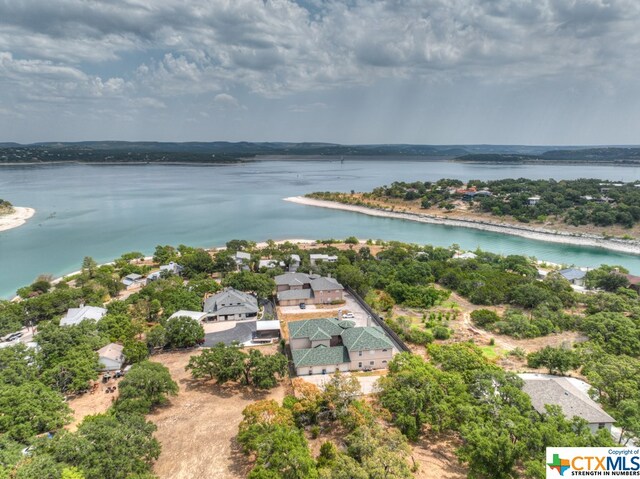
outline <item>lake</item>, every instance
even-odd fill
[[[430,161],[412,161],[399,158],[337,161],[323,160],[284,160],[276,158],[239,164],[203,166],[191,165],[116,165],[0,166],[0,196],[18,206],[28,206],[37,209],[36,215],[24,226],[0,233],[0,297],[10,297],[19,286],[31,283],[41,272],[58,276],[79,269],[83,256],[91,256],[99,262],[106,262],[129,250],[151,254],[157,244],[186,245],[207,247],[218,246],[233,238],[261,241],[268,239],[303,238],[315,239],[351,236],[447,246],[456,243],[465,249],[479,248],[503,254],[526,254],[553,262],[590,266],[602,264],[621,264],[640,275],[640,257],[597,249],[542,242],[488,232],[374,217],[348,212],[303,206],[285,202],[282,198],[314,191],[365,191],[393,181],[435,180],[445,177],[466,180],[516,177],[565,179],[590,178],[631,181],[640,180],[640,167],[567,165],[493,165]]]

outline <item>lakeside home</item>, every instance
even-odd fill
[[[586,392],[578,388],[573,378],[544,376],[526,373],[519,375],[524,381],[523,391],[529,395],[534,409],[541,414],[546,414],[546,405],[552,405],[559,406],[564,415],[568,418],[577,417],[586,420],[592,433],[596,433],[598,429],[606,429],[610,432],[615,419],[605,412],[600,405],[590,398]]]
[[[333,318],[325,318],[288,322],[291,351],[297,375],[328,374],[338,371],[345,372],[378,369],[386,368],[389,361],[393,358],[394,352],[393,344],[381,328],[369,326],[363,327],[355,327],[355,322],[348,320],[340,320]]]
[[[344,287],[333,278],[316,275],[303,273],[285,273],[274,278],[276,283],[278,304],[282,306],[294,306],[302,303],[307,304],[325,304],[343,301],[343,293]]]
[[[233,288],[227,288],[222,291],[207,298],[204,303],[204,312],[206,321],[234,321],[257,318],[259,309],[256,297],[250,294],[239,291]]]
[[[60,322],[60,326],[68,326],[77,325],[86,320],[93,320],[97,322],[101,320],[107,313],[107,309],[101,307],[89,306],[81,306],[78,308],[70,308]]]

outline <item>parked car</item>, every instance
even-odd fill
[[[21,332],[17,332],[10,334],[5,340],[9,342],[18,339],[23,336],[23,333]]]

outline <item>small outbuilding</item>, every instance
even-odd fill
[[[263,320],[256,322],[256,330],[253,338],[254,342],[271,342],[275,340],[279,340],[281,336],[281,332],[280,323],[278,320]]]

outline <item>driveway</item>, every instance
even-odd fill
[[[256,330],[256,323],[255,319],[250,321],[243,321],[235,323],[234,327],[216,332],[205,334],[205,341],[203,346],[207,347],[211,347],[220,342],[222,342],[228,345],[234,342],[242,343],[251,341],[253,334]]]

